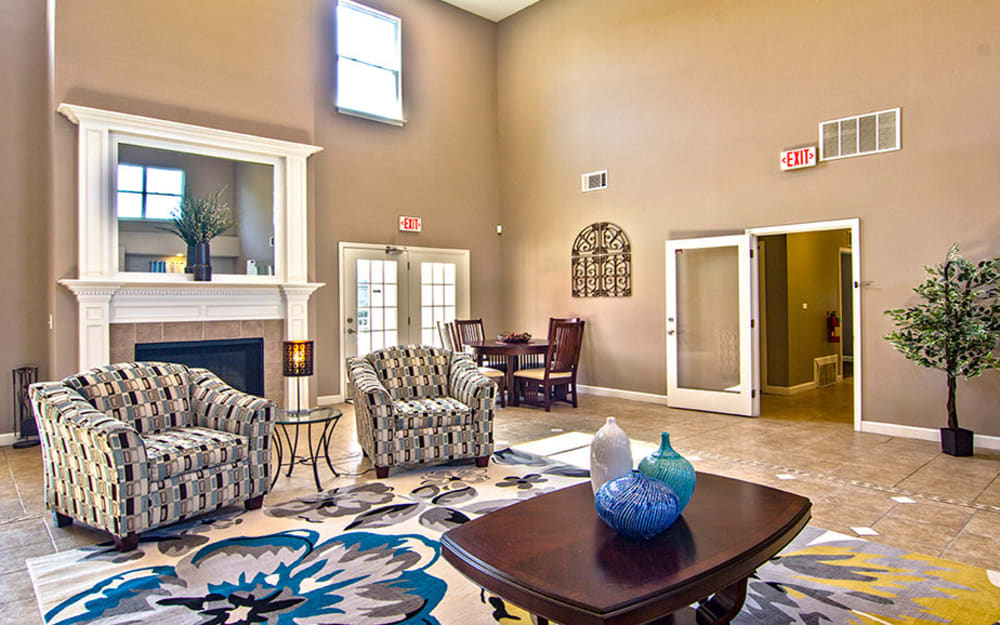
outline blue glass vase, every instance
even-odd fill
[[[661,482],[647,478],[637,470],[633,470],[627,475],[607,482],[599,488],[595,496],[595,507],[600,518],[608,525],[627,538],[649,540],[666,529],[678,518],[680,511],[678,498],[670,488]]]
[[[670,487],[679,498],[681,512],[687,506],[693,493],[696,482],[696,473],[692,464],[671,447],[669,433],[663,432],[661,436],[661,445],[659,449],[641,461],[638,468],[645,476],[663,483]]]

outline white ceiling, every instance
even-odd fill
[[[447,3],[495,22],[498,22],[511,15],[539,1],[540,0],[442,0]]]

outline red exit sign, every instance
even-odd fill
[[[798,169],[808,167],[814,167],[817,163],[817,148],[813,146],[780,152],[781,153],[779,161],[782,172],[783,171]]]
[[[399,230],[406,232],[420,232],[422,227],[422,220],[420,217],[402,216],[399,219]]]

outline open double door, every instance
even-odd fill
[[[860,219],[850,219],[752,228],[738,235],[666,241],[666,297],[667,403],[672,407],[749,416],[760,415],[760,367],[757,236],[841,230],[849,230],[851,245],[850,278],[844,287],[852,289],[850,301],[853,324],[850,352],[853,358],[853,396],[854,430],[862,430],[862,357],[861,258]]]

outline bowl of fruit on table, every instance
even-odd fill
[[[506,343],[527,343],[531,338],[531,334],[526,332],[520,333],[511,332],[507,333],[501,334],[498,337],[499,342]]]

